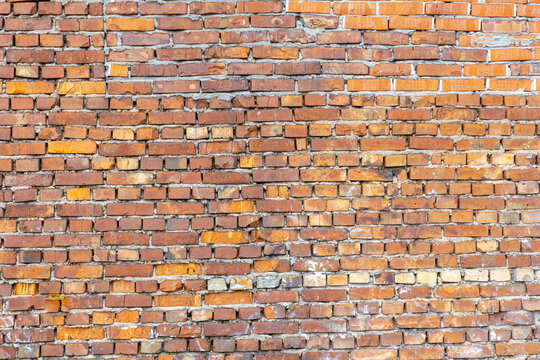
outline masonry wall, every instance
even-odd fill
[[[361,360],[365,359],[536,358],[540,353],[540,170],[538,166],[540,103],[540,4],[533,0],[470,2],[404,1],[153,1],[23,2],[15,0],[0,3],[0,169],[2,181],[0,219],[0,359],[51,358],[59,359],[258,360]]]

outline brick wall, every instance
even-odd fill
[[[23,2],[0,2],[0,167],[2,184],[0,217],[0,359],[43,358],[197,360],[319,360],[493,358],[537,357],[540,353],[540,200],[539,193],[540,47],[540,6],[533,0],[470,2],[404,1],[153,1]]]

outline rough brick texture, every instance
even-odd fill
[[[0,170],[3,187],[0,191],[0,358],[210,360],[321,360],[491,358],[537,358],[540,354],[540,137],[540,5],[536,0],[436,1],[295,1],[91,0],[87,2],[10,0],[0,3]]]

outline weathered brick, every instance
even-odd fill
[[[7,267],[3,266],[2,269],[2,276],[7,279],[49,279],[51,275],[51,268],[47,266],[11,266]]]
[[[54,84],[50,82],[39,81],[31,82],[12,81],[8,81],[6,84],[5,93],[13,95],[20,94],[50,94],[54,92]]]
[[[57,338],[60,340],[96,340],[105,338],[105,330],[102,328],[88,328],[90,327],[82,328],[73,328],[61,327],[57,329]]]
[[[97,81],[80,81],[78,82],[59,82],[57,88],[58,94],[63,95],[71,94],[75,95],[98,94],[105,94],[106,90],[106,86],[105,82]]]
[[[54,270],[55,276],[59,278],[73,278],[77,279],[84,278],[98,278],[102,277],[103,273],[103,266],[99,265],[86,265],[88,266],[80,265],[82,266],[74,265],[68,265],[64,266],[56,266]]]
[[[205,336],[210,336],[208,337],[217,336],[235,336],[246,335],[250,329],[249,324],[245,323],[230,324],[222,323],[217,323],[213,324],[204,324],[204,332]]]
[[[202,29],[202,21],[198,20],[192,20],[188,18],[180,17],[161,17],[157,19],[157,28],[161,30],[195,30]]]
[[[162,214],[166,215],[171,214],[199,214],[203,213],[203,205],[199,203],[185,203],[161,202],[156,205],[156,211],[158,214]]]
[[[52,63],[54,60],[54,55],[55,55],[53,50],[28,50],[10,49],[5,53],[6,57],[6,62],[11,63],[32,63],[36,62],[41,63]]]
[[[48,30],[52,28],[52,18],[39,18],[31,19],[19,18],[21,19],[13,18],[5,19],[5,31],[25,31],[44,30]]]
[[[389,287],[366,287],[364,288],[351,288],[349,296],[351,300],[358,300],[379,299],[384,299],[393,298],[394,294],[393,288]]]
[[[538,356],[534,319],[540,287],[534,283],[539,251],[538,123],[540,119],[535,40],[540,28],[538,5],[530,3],[452,2],[279,1],[275,0],[162,2],[151,1],[61,2],[9,0],[0,4],[0,74],[5,96],[0,98],[0,198],[1,268],[0,302],[7,314],[0,316],[0,358],[97,358],[115,356],[168,359],[190,356],[200,360],[209,356],[262,360],[494,358]]]
[[[112,18],[106,20],[107,30],[114,31],[150,31],[154,30],[154,23],[153,19],[121,18]]]
[[[247,232],[235,231],[223,231],[225,232],[217,231],[209,231],[207,232],[201,232],[201,240],[203,243],[218,244],[236,244],[247,243],[249,239]]]
[[[402,358],[406,360],[419,359],[428,359],[432,360],[443,359],[445,355],[443,347],[432,347],[428,348],[401,348],[399,351],[400,360]]]

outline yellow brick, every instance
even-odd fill
[[[357,273],[351,273],[349,276],[349,282],[353,284],[364,283],[369,283],[370,279],[370,277],[369,273],[365,272],[359,272]]]
[[[533,281],[535,277],[534,270],[530,269],[516,269],[515,272],[516,277],[516,281]]]
[[[278,189],[278,197],[281,198],[287,198],[289,197],[288,188],[287,186],[279,186]]]
[[[328,275],[327,280],[328,285],[331,286],[343,286],[347,285],[348,279],[347,280],[347,275]]]
[[[188,127],[186,130],[186,138],[191,140],[194,139],[194,140],[201,139],[206,139],[209,137],[208,128],[203,126],[204,127]]]
[[[283,95],[281,98],[281,102],[282,106],[293,107],[302,106],[303,102],[303,100],[302,95]]]
[[[368,127],[368,131],[373,135],[387,135],[390,133],[390,129],[388,125],[386,124],[370,124]]]
[[[459,270],[445,270],[441,272],[441,280],[444,282],[457,282],[461,281],[461,274]]]
[[[109,324],[113,324],[114,322],[115,314],[112,312],[95,312],[92,314],[93,324],[98,324],[102,325]]]
[[[349,200],[343,199],[330,199],[328,200],[327,201],[326,210],[331,212],[336,211],[348,211],[349,209]]]
[[[74,188],[70,189],[67,189],[67,193],[66,193],[68,202],[69,201],[75,201],[90,200],[90,188]]]
[[[101,81],[91,82],[93,81],[82,81],[78,82],[59,82],[57,91],[59,95],[74,94],[74,95],[89,94],[105,94],[106,87],[105,82]]]
[[[121,159],[117,159],[117,168],[120,170],[136,170],[138,167],[138,159],[124,158],[119,158]]]
[[[384,157],[386,167],[406,166],[406,155],[388,155]]]
[[[381,91],[390,90],[391,86],[391,82],[390,79],[384,78],[376,79],[355,79],[347,81],[348,91]]]
[[[314,214],[309,216],[309,224],[312,226],[331,226],[332,224],[332,219],[331,214]]]
[[[231,290],[249,290],[253,288],[253,284],[251,279],[247,278],[232,278],[230,284]]]
[[[490,280],[496,282],[506,282],[511,280],[511,274],[510,270],[506,269],[493,269],[491,270],[490,271]]]
[[[217,128],[213,128],[212,131],[212,138],[223,139],[229,139],[234,137],[233,131],[233,127],[219,127]]]
[[[365,183],[363,184],[362,185],[362,192],[363,196],[384,196],[385,191],[384,186],[385,185],[379,184]]]
[[[492,154],[491,157],[491,164],[496,165],[512,165],[514,162],[514,154]]]
[[[56,142],[48,142],[48,152],[51,153],[76,154],[92,154],[96,153],[97,147],[95,141],[58,141]]]
[[[326,286],[326,276],[321,274],[321,275],[317,274],[313,274],[311,275],[305,275],[303,278],[303,285],[306,287],[321,287]]]
[[[248,242],[248,237],[246,232],[236,231],[206,231],[201,233],[201,237],[202,243],[225,244],[239,244]]]
[[[16,220],[1,220],[0,223],[0,233],[7,233],[16,232],[17,230]]]
[[[15,295],[37,295],[38,291],[38,284],[36,283],[18,283],[16,284],[15,285]]]
[[[133,130],[129,129],[114,129],[113,132],[113,139],[118,140],[133,140],[135,139],[135,135]]]
[[[240,157],[240,167],[243,168],[253,168],[262,166],[262,157],[261,157],[257,155],[246,155],[248,156],[244,156]]]
[[[109,170],[113,168],[115,164],[114,159],[112,158],[93,158],[92,161],[92,169],[95,170]]]
[[[192,321],[198,322],[203,321],[207,321],[211,319],[213,314],[212,310],[208,309],[193,309],[191,312],[191,317]],[[161,355],[160,358],[161,360]]]
[[[273,185],[269,185],[271,186],[268,186],[266,192],[267,198],[277,198],[278,196],[278,187]]]
[[[109,75],[112,77],[128,77],[128,66],[126,65],[111,64],[110,66]]]
[[[494,240],[484,240],[482,241],[477,241],[477,251],[482,252],[490,252],[497,251],[499,245],[498,241]],[[498,212],[494,211],[490,213],[496,213]]]
[[[402,273],[400,274],[396,274],[395,281],[396,283],[400,283],[413,284],[415,281],[415,275],[411,273]]]
[[[417,282],[420,283],[424,284],[435,285],[437,282],[437,274],[438,273],[434,272],[421,271],[417,273]]]

